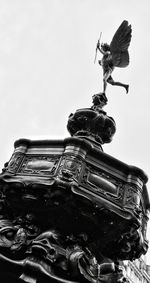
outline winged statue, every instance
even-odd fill
[[[126,91],[127,94],[129,90],[129,86],[130,85],[119,82],[114,81],[111,75],[115,67],[118,67],[123,68],[128,66],[129,64],[129,56],[128,49],[130,44],[132,32],[131,25],[128,24],[128,21],[124,20],[119,27],[114,35],[110,44],[104,43],[100,44],[100,39],[98,42],[95,50],[99,50],[103,55],[102,59],[97,62],[102,66],[103,70],[103,93],[107,92],[106,91],[107,83],[118,86],[124,87]]]

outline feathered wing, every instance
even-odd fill
[[[110,44],[110,51],[112,55],[112,58],[114,66],[119,67],[124,67],[128,66],[129,62],[129,57],[128,48],[130,44],[131,38],[132,28],[131,30],[131,25],[128,25],[128,21],[124,20],[116,32]]]

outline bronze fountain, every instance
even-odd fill
[[[103,152],[102,145],[111,141],[116,129],[114,118],[108,116],[103,107],[107,104],[106,89],[107,83],[124,87],[128,93],[128,85],[114,81],[111,76],[114,67],[126,67],[129,62],[128,48],[131,40],[131,27],[127,21],[123,21],[114,36],[110,45],[97,43],[96,49],[103,53],[103,59],[98,63],[102,65],[104,77],[103,81],[104,85],[103,92],[93,96],[93,103],[92,107],[78,110],[69,116],[67,128],[72,137],[61,140],[36,140],[20,139],[15,142],[13,155],[5,165],[0,176],[0,273],[1,283],[47,283],[51,282],[74,283],[90,282],[94,283],[103,282],[112,283],[127,282],[123,275],[120,263],[124,260],[134,260],[147,252],[148,246],[146,235],[148,216],[148,210],[150,205],[146,185],[148,179],[145,173],[137,167],[128,165],[117,159]]]

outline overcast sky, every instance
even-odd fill
[[[149,28],[150,24],[150,0],[114,0],[108,1],[92,0],[0,0],[0,94],[1,98],[0,125],[1,132],[0,147],[0,168],[9,159],[13,151],[14,140],[21,138],[42,139],[64,138],[69,136],[66,127],[69,114],[77,109],[91,106],[92,95],[102,91],[102,71],[98,64],[94,65],[95,45],[102,30],[102,41],[110,43],[113,35],[123,20],[127,20],[131,23],[133,31],[131,44],[129,49],[130,57],[130,65],[123,69],[115,69],[113,77],[117,80],[131,85],[127,95],[122,87],[108,86],[107,90],[108,104],[105,108],[106,113],[115,119],[117,126],[117,131],[111,143],[103,146],[105,152],[127,163],[142,168],[150,177],[150,113],[149,108],[150,96],[150,58],[149,54],[150,46]]]

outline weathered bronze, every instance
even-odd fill
[[[137,167],[129,166],[102,152],[93,142],[77,137],[73,137],[59,141],[40,141],[20,140],[15,143],[15,149],[11,159],[6,165],[0,177],[1,207],[0,232],[0,262],[2,283],[7,282],[72,282],[121,282],[122,273],[119,267],[119,260],[128,259],[134,259],[147,252],[148,244],[146,237],[147,211],[149,204],[146,187],[147,178],[143,171]]]
[[[128,165],[103,152],[102,145],[111,141],[116,129],[115,121],[102,109],[107,103],[105,92],[93,95],[93,105],[89,108],[79,109],[74,114],[70,114],[67,127],[72,137],[62,140],[55,140],[33,141],[26,139],[20,139],[14,143],[14,152],[10,160],[5,165],[0,177],[0,283],[48,283],[52,282],[71,283],[118,283],[127,282],[120,267],[120,261],[128,259],[132,260],[138,258],[147,252],[148,246],[146,235],[148,216],[148,212],[150,205],[146,184],[148,179],[145,173],[137,167]],[[128,53],[126,49],[122,58]]]
[[[111,142],[112,138],[115,133],[116,129],[116,125],[114,119],[111,117],[107,116],[107,113],[102,109],[107,103],[107,99],[104,93],[98,93],[100,94],[95,94],[93,97],[93,104],[91,108],[86,108],[77,110],[74,115],[71,113],[68,120],[68,124],[67,126],[68,130],[72,136],[76,136],[81,137],[85,139],[93,140],[93,142],[97,142],[97,146],[102,149],[101,145],[105,143],[107,143]]]
[[[97,50],[99,50],[103,55],[103,59],[98,61],[101,66],[102,66],[103,70],[103,91],[105,94],[107,83],[108,83],[112,85],[120,86],[125,88],[127,93],[129,89],[129,85],[119,82],[114,81],[111,75],[115,67],[120,67],[122,68],[128,66],[129,62],[129,56],[128,49],[130,44],[132,29],[131,31],[131,26],[130,24],[129,26],[127,21],[123,21],[113,37],[112,42],[108,45],[107,43],[101,44],[99,39],[98,41],[96,49]]]

